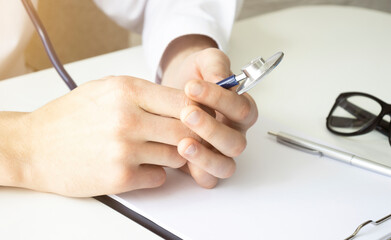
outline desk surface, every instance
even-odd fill
[[[324,130],[325,118],[337,95],[345,91],[363,91],[373,94],[391,103],[389,73],[390,63],[388,58],[391,54],[391,15],[363,9],[339,7],[305,7],[282,11],[242,21],[235,25],[229,52],[232,62],[232,69],[235,73],[244,63],[260,54],[267,57],[280,50],[285,51],[285,57],[282,63],[270,77],[251,92],[258,103],[261,121],[264,116],[305,135],[320,139],[338,146],[342,146],[368,157],[374,157],[379,161],[390,165],[391,153],[386,139],[376,133],[361,137],[348,139],[333,136]],[[118,239],[133,238],[153,239],[157,237],[94,199],[76,199],[12,188],[0,188],[0,236],[5,239],[20,238],[38,239],[45,238],[77,239],[113,237]],[[52,69],[0,82],[0,110],[31,111],[51,100],[68,92],[67,88]],[[143,60],[141,48],[137,47],[70,64],[66,67],[78,84],[107,75],[117,75],[124,74],[150,79],[152,75],[148,71]],[[379,198],[379,204],[362,209],[349,208],[347,214],[356,214],[351,225],[352,229],[346,229],[346,234],[350,234],[358,224],[368,219],[377,219],[388,213],[386,199]],[[391,195],[390,183],[384,189]],[[302,235],[295,238],[306,239]]]

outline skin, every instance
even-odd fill
[[[108,78],[83,84],[73,91],[51,102],[31,113],[2,113],[1,120],[8,119],[8,122],[2,122],[2,137],[15,136],[15,140],[5,142],[9,145],[1,148],[4,157],[1,159],[2,167],[8,165],[8,169],[3,169],[1,179],[2,185],[22,187],[40,191],[57,193],[63,195],[80,197],[123,192],[141,188],[159,187],[165,180],[165,172],[161,166],[176,168],[183,166],[186,162],[177,152],[175,145],[184,137],[192,135],[179,121],[180,111],[189,101],[182,91],[164,87],[139,79],[128,77],[108,77]],[[6,129],[7,123],[12,125],[15,120],[18,125],[10,131]],[[167,99],[162,102],[159,98]]]
[[[229,178],[234,172],[236,167],[233,158],[237,156],[245,149],[246,143],[245,132],[257,119],[256,105],[250,96],[246,94],[240,96],[233,92],[219,87],[215,83],[230,74],[228,57],[215,47],[215,43],[209,38],[198,35],[189,35],[175,40],[167,49],[163,57],[162,64],[164,72],[162,86],[144,80],[126,76],[108,77],[83,84],[71,92],[30,113],[12,112],[0,112],[0,185],[25,188],[75,197],[85,197],[106,194],[115,194],[142,188],[153,188],[162,185],[167,177],[163,167],[181,168],[189,173],[200,186],[207,188],[215,187],[219,178]]]
[[[178,145],[178,153],[188,161],[182,169],[190,174],[201,187],[212,188],[218,183],[218,178],[228,178],[234,173],[236,166],[233,158],[239,156],[244,150],[246,146],[246,131],[257,121],[258,113],[256,104],[249,94],[237,95],[234,89],[228,90],[216,85],[215,83],[231,75],[229,58],[223,52],[216,48],[216,43],[210,38],[199,35],[187,35],[173,41],[164,55],[162,64],[164,73],[161,84],[185,90],[185,95],[198,104],[191,104],[181,110],[181,121],[194,132],[198,135],[198,137],[186,138],[180,141]]]

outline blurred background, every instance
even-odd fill
[[[39,14],[48,32],[54,46],[62,62],[66,63],[138,45],[142,42],[139,34],[131,33],[117,25],[95,6],[92,0],[39,0],[38,9]],[[241,19],[294,6],[309,5],[324,5],[326,4],[354,6],[367,8],[391,13],[391,0],[244,0],[244,4],[238,19]],[[34,71],[52,67],[45,53],[37,34],[35,33],[31,39],[25,53],[27,65]]]

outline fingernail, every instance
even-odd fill
[[[190,95],[195,96],[197,96],[201,94],[203,90],[203,86],[201,84],[197,83],[192,83],[190,86],[190,87],[189,91]]]
[[[190,144],[192,145],[188,146],[184,153],[186,154],[184,155],[193,155],[196,151],[196,146],[195,148],[194,144]]]
[[[200,119],[200,113],[197,111],[193,111],[192,113],[188,114],[188,115],[185,120],[188,124],[193,125],[197,125],[199,123]]]

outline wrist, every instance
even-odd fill
[[[0,186],[4,186],[23,187],[26,182],[26,173],[29,168],[29,159],[28,155],[29,149],[28,143],[29,130],[27,113],[15,112],[0,112]]]

